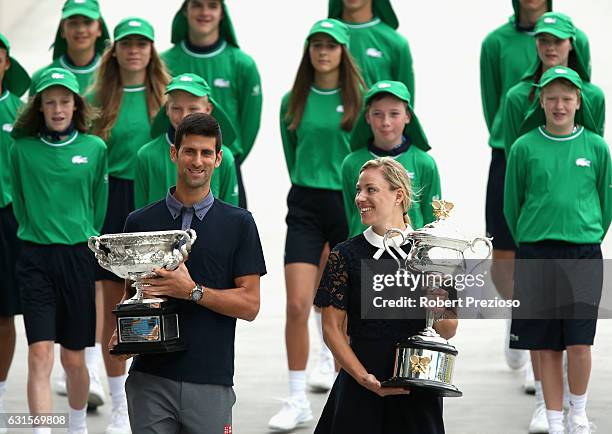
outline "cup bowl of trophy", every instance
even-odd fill
[[[191,248],[197,237],[193,229],[183,230],[110,234],[89,237],[88,247],[93,251],[100,266],[123,278],[131,281],[136,293],[133,297],[117,305],[113,312],[116,316],[118,343],[110,352],[114,354],[140,354],[182,351],[185,347],[180,338],[178,311],[179,307],[177,302],[160,298],[144,298],[142,288],[146,286],[141,280],[156,277],[152,270],[162,268],[173,270],[188,258]]]
[[[430,310],[426,310],[426,327],[420,332],[396,344],[393,377],[382,383],[382,387],[402,387],[446,397],[459,397],[463,394],[453,383],[453,372],[458,350],[435,331],[432,324],[436,321],[434,313]],[[470,239],[466,238],[454,229],[447,219],[454,204],[444,201],[433,201],[435,221],[405,236],[413,244],[404,264],[388,249],[386,249],[398,263],[401,269],[432,276],[439,276],[441,281],[446,277],[469,272],[464,253],[469,250],[475,253],[477,244],[484,244],[487,250],[486,255],[480,262],[488,258],[492,251],[491,239],[485,237]],[[385,248],[387,237],[402,232],[397,229],[389,229],[385,235]]]

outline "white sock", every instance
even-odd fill
[[[33,434],[51,434],[52,432],[50,427],[33,427]]]
[[[306,370],[295,371],[289,370],[289,377],[290,395],[293,399],[293,397],[306,400]]]
[[[559,431],[563,432],[564,428],[563,421],[563,412],[555,410],[550,410],[546,409],[546,414],[549,426],[549,431],[551,432],[555,431]]]
[[[546,405],[545,404],[545,402],[543,394],[542,385],[541,381],[536,380],[534,384],[535,384],[535,388],[536,406]]]
[[[83,430],[87,429],[86,420],[87,412],[86,414],[87,405],[81,409],[77,409],[69,408],[69,431],[74,431]]]
[[[570,411],[570,415],[573,416],[586,417],[586,410],[587,394],[579,395],[575,395],[570,392],[569,393]]]
[[[112,404],[113,408],[126,405],[125,382],[127,378],[127,375],[120,375],[122,376],[108,377],[109,391],[111,396]]]
[[[85,347],[85,362],[87,367],[89,371],[94,371],[92,372],[98,373],[100,362],[102,356],[101,349],[101,344],[96,341],[95,346],[91,347]]]

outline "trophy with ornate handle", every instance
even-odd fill
[[[449,225],[447,219],[454,205],[449,202],[436,200],[432,203],[436,220],[416,231],[410,233],[405,237],[413,244],[404,264],[390,250],[387,245],[387,238],[393,234],[403,235],[399,229],[389,229],[384,238],[385,248],[398,263],[400,269],[431,276],[439,276],[438,281],[443,281],[444,277],[470,272],[491,255],[492,247],[490,239],[481,237],[470,240],[463,236]],[[404,387],[414,390],[423,391],[446,397],[460,397],[462,393],[452,382],[455,360],[458,353],[455,347],[437,333],[433,327],[435,315],[429,308],[426,312],[426,327],[421,332],[397,344],[395,356],[393,377],[382,383],[382,387]],[[468,249],[476,253],[475,246],[480,243],[484,244],[488,250],[485,257],[469,271],[464,255]]]
[[[180,338],[177,302],[158,298],[144,298],[142,288],[147,285],[141,283],[143,279],[154,277],[153,268],[175,269],[183,262],[187,260],[191,248],[197,237],[194,229],[164,231],[110,234],[89,237],[88,247],[93,251],[98,262],[102,267],[125,279],[132,280],[137,293],[131,298],[118,305],[113,312],[117,319],[118,344],[109,352],[116,354],[159,353],[181,351],[186,349]]]

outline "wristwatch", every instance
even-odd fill
[[[197,303],[198,302],[202,299],[203,293],[203,288],[200,284],[196,284],[194,288],[191,291],[190,296],[190,300]]]

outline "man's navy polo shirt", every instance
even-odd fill
[[[233,385],[234,363],[234,345],[236,318],[220,314],[187,300],[178,300],[180,305],[179,322],[181,338],[188,347],[186,351],[165,354],[137,355],[130,369],[179,381],[203,384]],[[256,225],[250,212],[216,199],[202,220],[194,218],[190,227],[196,231],[197,239],[193,246],[186,264],[193,280],[207,287],[218,289],[235,287],[234,278],[251,274],[266,275],[266,270],[262,249]],[[167,206],[165,198],[144,208],[132,212],[127,218],[124,231],[131,232],[169,230],[180,230],[182,219],[173,217]]]

